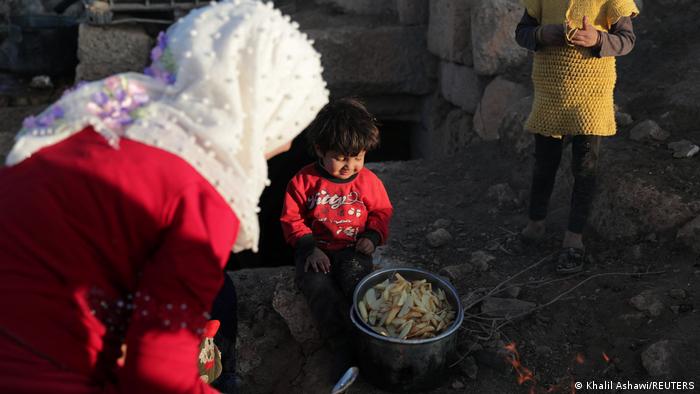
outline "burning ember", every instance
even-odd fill
[[[518,384],[522,385],[524,383],[529,381],[533,383],[530,389],[530,393],[535,393],[536,383],[534,376],[531,370],[523,366],[520,360],[520,356],[515,343],[510,343],[505,346],[505,348],[511,355],[510,357],[506,357],[506,359],[512,366],[516,372],[518,376],[517,377]]]
[[[546,389],[539,387],[533,372],[522,364],[520,356],[515,343],[509,343],[503,347],[509,353],[506,360],[513,368],[517,375],[517,381],[520,386],[529,381],[529,394],[567,392],[574,394],[577,392],[574,383],[576,380],[573,374],[573,366],[576,364],[582,365],[586,363],[586,358],[582,353],[578,353],[572,361],[571,365],[567,370],[567,377],[563,379],[560,383],[550,386]],[[602,358],[608,366],[603,373],[606,373],[608,369],[614,366],[612,358],[602,351]]]

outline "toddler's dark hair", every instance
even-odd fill
[[[355,156],[364,150],[369,151],[379,146],[379,130],[375,119],[367,110],[363,103],[353,98],[343,98],[329,103],[323,107],[307,130],[307,138],[313,152],[316,145],[323,154],[329,151],[335,151],[348,156]]]

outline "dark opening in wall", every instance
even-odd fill
[[[373,162],[405,160],[411,160],[411,132],[413,125],[411,122],[386,120],[388,121],[379,120],[381,139],[379,148],[367,154],[366,162]]]
[[[268,163],[271,186],[265,189],[261,197],[260,205],[261,209],[259,216],[261,232],[258,254],[247,251],[232,255],[229,261],[227,269],[233,270],[247,268],[280,266],[293,264],[293,250],[286,243],[283,237],[279,221],[285,191],[288,182],[302,167],[314,161],[316,157],[310,156],[304,134],[294,140],[291,150],[272,159]],[[380,120],[381,146],[376,150],[368,153],[366,161],[371,162],[402,160],[411,160],[411,122],[385,121]]]

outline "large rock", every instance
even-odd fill
[[[499,129],[501,123],[507,110],[521,99],[529,95],[529,90],[521,84],[509,81],[499,76],[492,81],[486,88],[476,111],[474,118],[474,131],[484,140],[496,140],[500,138]]]
[[[145,32],[144,28],[138,26],[112,25],[108,27],[92,26],[85,24],[81,24],[79,29],[78,48],[78,58],[80,62],[76,70],[76,80],[97,80],[116,73],[133,71],[140,72],[150,63],[150,51],[155,41]]]
[[[436,67],[435,59],[425,50],[425,30],[418,26],[397,26],[375,27],[350,26],[307,30],[308,35],[315,40],[315,47],[322,55],[322,62],[325,69],[324,76],[333,94],[339,96],[355,95],[365,96],[399,94],[423,95],[432,91],[434,85],[429,75],[433,72],[429,69]]]
[[[643,366],[651,377],[667,377],[675,375],[675,371],[679,369],[680,362],[676,354],[678,353],[682,345],[681,341],[669,340],[663,340],[650,345],[641,355]]]
[[[533,99],[532,95],[522,98],[508,108],[505,113],[499,127],[499,133],[500,143],[509,151],[515,153],[518,157],[523,158],[532,153],[534,144],[534,139],[531,133],[526,130],[524,126],[531,110]]]
[[[641,141],[649,139],[660,141],[664,141],[670,137],[670,133],[659,126],[655,121],[651,120],[646,120],[634,126],[630,131],[630,139],[637,141]]]
[[[472,253],[470,259],[470,263],[480,271],[487,271],[490,267],[490,263],[495,260],[495,257],[483,251],[480,250]]]
[[[613,240],[672,230],[691,220],[695,215],[691,206],[683,201],[680,196],[659,190],[653,185],[647,183],[629,174],[609,174],[601,173],[600,191],[593,204],[590,220],[592,226],[604,239]]]
[[[241,377],[246,393],[262,393],[285,392],[279,388],[288,388],[301,372],[304,364],[303,351],[290,332],[286,322],[273,308],[272,302],[277,284],[281,282],[292,283],[295,270],[291,267],[279,268],[248,269],[229,273],[234,282],[239,300],[238,310],[237,371]]]
[[[348,14],[365,15],[375,15],[396,14],[396,0],[315,0],[316,3],[322,5],[329,5],[336,9]]]
[[[470,37],[471,27],[470,8],[473,0],[430,0],[430,4],[428,34],[428,49],[434,54],[442,59],[457,63],[468,65],[472,65],[471,35]]]
[[[451,234],[447,230],[440,228],[426,235],[428,245],[432,248],[438,248],[446,245],[451,242],[453,238]]]
[[[517,0],[478,0],[471,10],[471,34],[474,68],[479,75],[493,75],[499,73],[512,66],[517,66],[527,59],[527,50],[518,46],[514,38],[515,27],[522,17],[524,10]]]
[[[681,241],[694,252],[700,254],[700,215],[694,219],[686,224],[679,230],[677,234],[677,238]]]
[[[397,11],[400,23],[406,25],[424,25],[428,22],[429,10],[429,0],[396,0]]]
[[[672,150],[674,158],[682,159],[687,158],[693,157],[700,151],[700,147],[687,140],[680,140],[668,144],[668,149]]]
[[[287,280],[282,280],[277,283],[272,302],[273,307],[285,321],[292,335],[297,343],[301,344],[305,354],[309,354],[321,347],[322,341],[312,318],[308,304],[303,296],[296,287],[293,281]]]
[[[470,264],[465,262],[460,264],[447,266],[442,268],[439,272],[439,274],[445,277],[452,283],[459,283],[464,280],[468,279],[469,275],[474,271],[474,267]]]
[[[488,297],[483,302],[481,309],[482,313],[488,316],[495,317],[505,317],[507,320],[527,313],[537,307],[537,304],[531,302],[514,299],[494,297]]]
[[[440,78],[441,82],[441,91],[443,96],[446,100],[459,107],[466,112],[471,114],[475,113],[477,106],[479,102],[481,89],[479,79],[472,68],[453,63],[443,62],[441,66]]]
[[[656,317],[660,316],[664,309],[664,305],[662,301],[660,296],[650,290],[646,290],[630,299],[630,304],[635,307],[639,311],[646,312],[652,317]]]

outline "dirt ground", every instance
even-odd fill
[[[494,339],[517,344],[522,363],[534,373],[541,391],[559,384],[559,392],[568,392],[572,380],[627,380],[640,382],[649,378],[641,362],[640,353],[649,345],[661,339],[679,339],[691,345],[700,337],[697,300],[700,272],[700,260],[672,241],[630,241],[610,243],[588,233],[588,250],[591,260],[583,274],[563,278],[555,274],[552,263],[546,258],[558,252],[566,222],[567,200],[563,198],[553,201],[546,240],[537,246],[518,254],[511,248],[513,235],[525,224],[525,207],[524,203],[498,208],[487,194],[488,187],[500,183],[512,183],[514,163],[498,159],[500,146],[484,145],[471,150],[461,158],[410,166],[399,165],[378,171],[392,174],[385,182],[395,204],[397,214],[392,225],[392,239],[384,258],[422,267],[437,273],[444,267],[469,262],[474,251],[484,251],[495,258],[483,272],[477,268],[454,283],[463,298],[476,289],[489,289],[541,260],[541,264],[509,282],[521,288],[518,298],[541,306],[570,290],[557,301],[529,316],[504,327],[499,337],[486,340],[476,339],[489,333],[475,323],[490,324],[488,320],[466,318],[458,351],[464,356],[475,342],[485,346],[497,344]],[[504,366],[496,351],[472,353],[478,364],[478,377],[474,380],[466,376],[465,365],[458,364],[453,369],[452,380],[434,392],[527,392],[518,386],[514,372]],[[630,306],[630,299],[646,290],[658,293],[664,305],[662,313],[654,318]],[[450,223],[446,228],[454,238],[446,246],[434,249],[426,244],[426,234],[434,229],[433,222],[446,218]],[[677,354],[684,366],[677,373],[686,377],[700,377],[697,349],[688,348]],[[671,289],[683,289],[688,296],[680,301],[668,296]],[[468,312],[483,317],[478,306]],[[631,275],[631,273],[664,272],[652,275]],[[585,358],[583,364],[574,361],[580,354]],[[522,176],[527,177],[529,166],[523,166]],[[635,167],[635,162],[628,162],[628,170]],[[604,352],[613,362],[604,362]],[[555,191],[555,195],[567,195],[564,191]],[[670,308],[675,305],[679,307],[676,314]],[[697,190],[698,182],[690,186]]]
[[[510,241],[525,223],[527,190],[532,159],[519,159],[500,143],[483,143],[458,156],[437,161],[393,162],[377,166],[377,174],[384,180],[396,209],[389,244],[381,258],[438,272],[444,267],[470,262],[472,253],[480,250],[494,257],[487,266],[477,267],[454,284],[463,298],[480,289],[490,289],[536,263],[541,262],[508,283],[519,287],[517,299],[535,303],[540,309],[497,330],[488,329],[493,322],[476,307],[466,311],[477,316],[466,319],[460,334],[457,355],[464,358],[450,369],[450,378],[432,393],[468,392],[491,393],[550,392],[571,392],[573,381],[607,381],[694,380],[697,388],[700,378],[700,260],[670,234],[646,234],[638,238],[609,242],[590,231],[586,236],[590,259],[583,273],[563,278],[555,274],[548,257],[558,252],[568,213],[566,185],[559,185],[551,207],[546,240],[519,253]],[[638,40],[634,53],[618,61],[619,82],[616,94],[618,105],[637,121],[651,118],[672,133],[669,141],[687,139],[700,144],[700,42],[700,25],[696,23],[700,3],[685,1],[683,8],[662,6],[669,1],[648,1],[635,24]],[[628,140],[628,129],[623,129],[603,147],[613,167],[600,170],[633,175],[663,191],[680,196],[685,201],[700,200],[700,158],[674,159],[663,143],[641,143]],[[36,113],[59,89],[41,93],[15,93],[9,107],[0,106],[0,144],[4,152],[25,115]],[[660,340],[678,341],[681,345],[673,348],[671,377],[652,379],[642,363],[641,352]],[[505,363],[503,345],[515,342],[523,365],[533,373],[532,379],[519,386],[516,371]],[[499,207],[487,192],[491,186],[503,183],[510,185],[519,199]],[[447,219],[441,224],[453,238],[443,247],[431,248],[425,239],[439,219]],[[657,313],[643,312],[631,305],[631,299],[647,291],[661,306]],[[351,393],[381,393],[361,380],[351,389]],[[3,83],[4,92],[15,88]]]
[[[478,306],[467,312],[481,316],[464,320],[458,353],[466,358],[451,368],[451,378],[433,392],[437,393],[462,392],[494,393],[541,392],[572,392],[576,381],[584,382],[582,392],[587,392],[585,382],[605,380],[638,383],[654,380],[700,381],[700,329],[699,299],[700,259],[675,240],[675,233],[652,234],[610,243],[593,232],[586,233],[589,261],[584,273],[562,278],[555,274],[548,256],[558,253],[568,214],[568,185],[557,185],[549,215],[546,241],[521,253],[513,250],[510,241],[525,223],[526,201],[499,207],[486,191],[498,183],[508,183],[520,197],[526,195],[532,160],[517,160],[506,147],[498,144],[482,144],[457,157],[437,162],[417,162],[413,165],[389,164],[378,169],[397,208],[386,258],[438,272],[442,267],[470,262],[472,252],[484,251],[495,258],[484,271],[476,270],[454,283],[463,297],[478,289],[490,289],[537,262],[542,262],[511,281],[521,289],[518,299],[537,303],[539,310],[502,328],[499,338],[478,339],[489,331],[476,324],[488,325]],[[646,1],[642,14],[635,21],[637,44],[632,54],[618,60],[617,104],[636,121],[652,119],[672,134],[667,142],[637,142],[629,140],[629,126],[604,144],[606,171],[631,175],[687,202],[700,200],[700,164],[698,157],[681,160],[673,158],[665,143],[682,139],[700,143],[700,44],[689,37],[700,37],[700,26],[694,21],[700,13],[700,4],[686,1],[683,7],[664,6],[663,1]],[[672,351],[671,374],[652,379],[642,363],[642,352],[660,339],[683,344]],[[533,372],[533,380],[518,385],[516,370],[502,363],[507,352],[487,349],[489,345],[501,346],[515,342],[523,365]],[[447,219],[452,242],[433,250],[425,241],[437,219]],[[641,312],[631,304],[633,297],[648,293],[663,306],[659,313]],[[375,392],[361,381],[356,392]],[[484,345],[486,351],[473,351]],[[478,371],[474,379],[474,360]],[[622,392],[612,389],[597,392]]]

